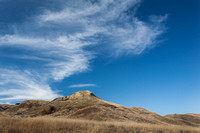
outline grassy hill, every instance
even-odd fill
[[[9,132],[8,129],[12,129],[12,132],[20,130],[19,132],[23,132],[26,128],[27,132],[33,131],[37,129],[41,132],[64,132],[70,130],[71,132],[79,132],[83,131],[88,132],[108,132],[112,130],[118,132],[131,132],[135,131],[142,132],[183,132],[200,132],[200,114],[194,114],[170,115],[162,116],[158,114],[139,107],[127,107],[113,103],[105,101],[100,98],[95,96],[92,92],[88,91],[79,91],[69,96],[57,98],[51,101],[32,100],[28,100],[23,102],[16,105],[0,105],[0,119],[1,117],[0,129]],[[46,127],[45,131],[40,130],[42,124]],[[7,123],[10,123],[10,127],[8,127]],[[33,127],[33,124],[35,129],[31,130]],[[19,126],[23,129],[18,129]],[[78,130],[76,131],[75,128],[76,126]],[[55,124],[56,126],[52,126]],[[73,125],[72,127],[69,125]],[[29,127],[25,128],[22,127]]]

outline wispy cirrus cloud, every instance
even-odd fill
[[[69,38],[63,37],[56,38],[49,40],[41,38],[27,38],[16,36],[5,36],[0,38],[1,46],[11,47],[15,50],[17,46],[22,52],[18,54],[9,53],[9,57],[10,57],[14,60],[18,60],[24,63],[20,64],[11,64],[11,69],[1,69],[0,76],[1,81],[0,88],[1,89],[0,96],[5,96],[2,98],[0,98],[0,101],[10,101],[28,99],[40,99],[49,100],[59,96],[56,92],[51,89],[48,83],[52,79],[56,81],[61,80],[65,77],[69,77],[73,74],[89,70],[89,61],[92,57],[93,59],[92,54],[82,49],[84,47],[83,43],[77,46],[75,41],[70,40]],[[24,51],[28,52],[23,53]]]
[[[34,74],[29,71],[21,71],[6,69],[0,69],[0,80],[3,81],[5,81],[0,84],[1,91],[0,92],[0,96],[8,96],[6,97],[0,98],[0,101],[15,101],[17,98],[17,100],[32,99],[38,99],[49,100],[59,96],[59,95],[52,91],[48,84],[47,84],[45,80],[41,81],[40,77],[35,76],[38,74]]]
[[[156,38],[163,33],[165,29],[161,23],[167,19],[168,15],[160,16],[150,16],[149,20],[150,22],[146,22],[139,20],[135,15],[134,17],[135,11],[130,15],[126,14],[130,9],[128,8],[137,8],[137,6],[140,2],[139,0],[115,1],[110,0],[106,1],[100,1],[94,4],[89,2],[80,3],[76,5],[82,8],[70,7],[66,8],[58,12],[46,12],[38,18],[43,26],[47,23],[51,23],[53,27],[58,24],[61,24],[70,26],[79,27],[79,29],[74,29],[74,33],[78,32],[87,35],[85,38],[90,37],[97,37],[97,43],[106,42],[110,49],[112,49],[113,56],[119,56],[123,54],[127,55],[128,54],[138,54],[142,53],[145,49],[153,46],[156,42]]]
[[[96,84],[73,84],[75,85],[70,85],[69,88],[76,88],[89,87],[96,87]]]
[[[13,36],[7,35],[6,36],[0,37],[0,42],[1,42],[0,46],[6,46],[19,47],[21,50],[26,51],[27,49],[32,53],[28,54],[26,53],[24,54],[23,52],[19,54],[12,58],[17,58],[25,61],[40,60],[40,69],[42,69],[44,74],[45,73],[49,73],[47,78],[52,78],[55,80],[60,80],[73,74],[77,72],[81,72],[88,69],[89,64],[89,60],[90,58],[91,60],[92,56],[89,52],[83,50],[83,47],[89,45],[88,43],[81,43],[77,41],[70,38],[64,36],[60,36],[57,38],[50,39],[25,37],[12,35]],[[12,54],[11,52],[9,56],[13,55]]]
[[[148,22],[140,20],[135,14],[140,0],[115,0],[88,1],[84,0],[66,1],[60,0],[56,6],[60,8],[56,10],[51,7],[43,8],[35,14],[31,16],[22,15],[24,18],[22,22],[15,25],[15,19],[11,25],[13,31],[9,33],[5,32],[0,33],[0,55],[4,55],[0,59],[1,60],[0,71],[1,71],[0,78],[1,79],[0,84],[0,101],[3,100],[35,99],[53,99],[59,94],[50,88],[50,82],[61,80],[74,74],[90,70],[90,61],[96,57],[99,51],[94,47],[102,47],[107,51],[112,51],[110,56],[117,57],[124,55],[136,55],[140,54],[147,49],[152,47],[157,43],[157,37],[166,31],[162,23],[167,19],[167,15],[161,16],[150,16]],[[10,66],[5,69],[5,65],[9,65]],[[82,84],[78,86],[87,87]],[[95,84],[84,84],[90,86]],[[34,89],[35,94],[32,93]],[[47,98],[44,97],[48,94]],[[6,60],[2,58],[8,58]]]

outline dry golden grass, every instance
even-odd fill
[[[16,105],[10,105],[0,104],[0,117],[4,116],[18,118],[41,117],[45,116],[46,117],[66,118],[71,119],[84,119],[98,121],[114,121],[129,122],[133,122],[151,124],[176,125],[183,126],[200,127],[200,116],[197,114],[169,115],[165,116],[164,117],[158,114],[139,107],[127,107],[113,103],[105,101],[102,99],[95,96],[92,92],[88,91],[79,91],[69,96],[57,98],[51,101],[29,100],[23,102]]]
[[[4,117],[0,118],[0,133],[73,133],[83,133],[125,133],[177,133],[200,133],[200,128],[186,127],[181,126],[165,125],[159,125],[145,124],[129,122],[108,122],[84,120],[71,119],[57,118],[49,118],[45,117],[33,118],[25,118],[21,119]]]
[[[163,116],[139,107],[131,107],[129,108],[119,105],[105,101],[95,96],[92,92],[86,91],[80,91],[69,96],[57,98],[52,101],[28,100],[16,105],[0,105],[0,133],[72,133],[78,133],[82,132],[89,133],[143,133],[200,133],[200,118],[199,114],[168,115],[163,117]]]

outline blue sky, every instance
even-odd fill
[[[189,1],[185,0],[145,0],[76,0],[72,1],[68,0],[45,0],[41,1],[37,0],[18,0],[14,1],[10,0],[0,0],[0,103],[14,103],[29,99],[36,99],[51,100],[60,96],[70,95],[76,91],[85,90],[89,90],[98,96],[106,100],[127,106],[139,106],[145,108],[163,115],[173,113],[200,113],[200,53],[200,4],[198,0]]]

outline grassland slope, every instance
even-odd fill
[[[77,119],[81,119],[99,121],[108,121],[129,122],[133,122],[150,124],[169,125],[191,126],[196,127],[200,127],[200,118],[198,114],[193,114],[175,115],[177,116],[172,115],[162,116],[158,114],[139,107],[127,107],[106,101],[96,96],[90,91],[80,91],[68,96],[57,98],[51,101],[33,100],[27,100],[21,103],[14,105],[0,105],[0,113],[16,118],[42,117],[54,117],[58,118]]]

